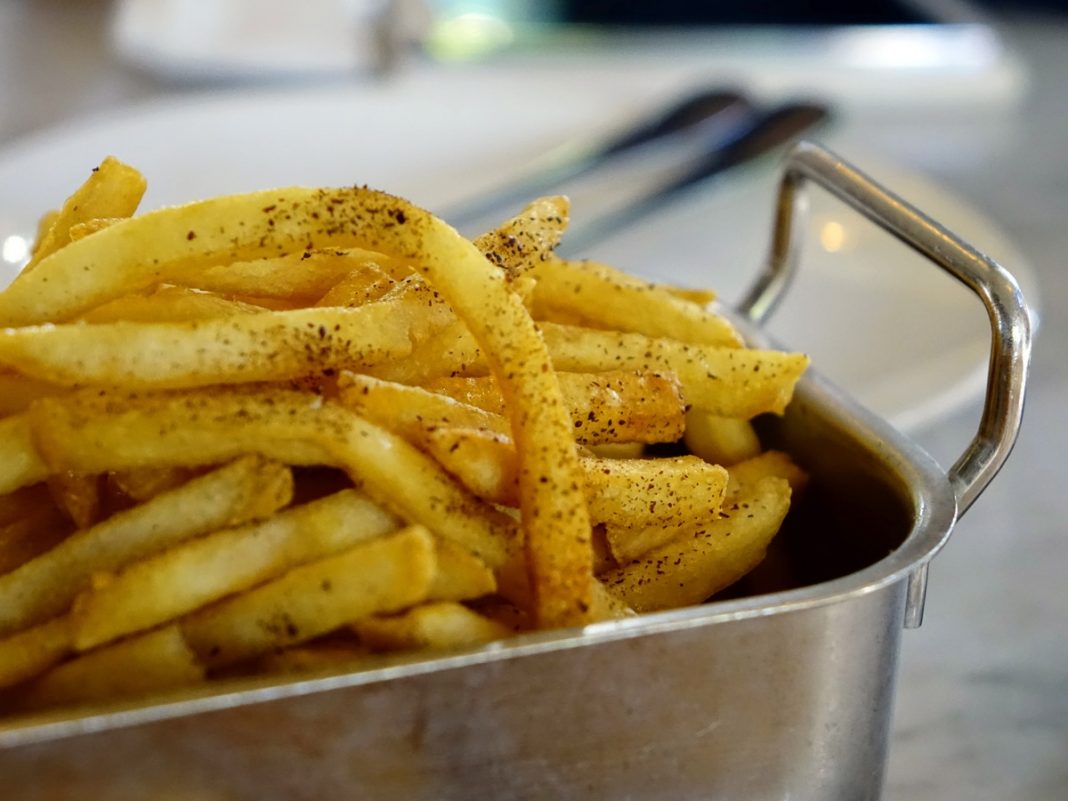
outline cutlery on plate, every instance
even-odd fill
[[[559,251],[563,255],[577,254],[669,204],[688,190],[730,169],[760,157],[786,145],[804,133],[828,120],[831,114],[826,106],[810,102],[789,102],[754,115],[725,139],[711,141],[708,148],[673,177],[627,205],[607,212],[588,223],[570,229]]]
[[[548,153],[534,165],[527,174],[500,188],[444,212],[440,215],[454,226],[462,228],[491,216],[498,216],[510,206],[518,206],[566,181],[580,176],[646,146],[667,141],[679,135],[710,137],[715,140],[730,136],[754,114],[751,105],[741,94],[728,90],[715,89],[700,91],[657,111],[624,130],[605,139],[577,141],[566,143]]]

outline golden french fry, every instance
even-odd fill
[[[591,519],[606,525],[606,538],[615,559],[622,565],[693,528],[694,520],[706,520],[717,512],[721,506],[728,478],[727,471],[717,465],[711,465],[693,456],[671,458],[622,460],[593,459],[584,460]]]
[[[91,325],[71,324],[13,329],[0,332],[0,363],[36,378],[61,384],[115,386],[162,389],[281,380],[345,368],[359,367],[406,355],[411,348],[409,317],[400,304],[383,302],[352,309],[309,309],[222,317],[185,322],[154,323],[120,322]]]
[[[513,276],[517,276],[550,256],[553,250],[558,244],[569,222],[569,204],[566,198],[558,196],[540,198],[531,203],[518,214],[493,230],[475,238],[474,243],[490,262],[504,269]]]
[[[62,616],[7,637],[0,640],[0,688],[13,686],[39,675],[60,662],[74,652],[67,616]]]
[[[483,561],[466,549],[452,541],[437,537],[435,541],[436,570],[432,585],[428,594],[428,599],[436,601],[457,601],[473,599],[494,593],[497,589],[497,583],[493,572]]]
[[[703,307],[708,305],[717,300],[717,293],[709,289],[698,289],[665,284],[658,284],[664,289],[680,299]]]
[[[634,551],[653,547],[683,528],[693,516],[716,510],[722,500],[728,475],[722,467],[710,465],[695,457],[620,460],[585,457],[579,461],[592,522],[608,524],[608,538],[616,559],[632,558]],[[513,506],[517,503],[517,468],[514,448],[506,436],[483,430],[443,427],[424,432],[424,441],[428,452],[476,496],[500,505]]]
[[[135,212],[146,188],[145,179],[138,171],[109,156],[93,171],[89,177],[67,200],[35,247],[33,255],[23,270],[22,276],[33,270],[43,260],[64,247],[71,241],[70,230],[75,225],[99,218],[129,217]]]
[[[353,270],[336,283],[318,299],[314,305],[322,307],[336,306],[345,307],[361,306],[379,299],[391,290],[397,282],[393,277],[374,263],[368,263]]]
[[[479,498],[505,506],[517,506],[519,502],[519,470],[515,448],[510,438],[505,435],[486,430],[454,427],[444,427],[424,431],[422,441],[426,451],[466,488]]]
[[[278,513],[269,519],[197,538],[133,563],[103,581],[97,581],[76,599],[71,616],[74,643],[77,650],[86,650],[125,635],[158,626],[233,593],[239,592],[274,578],[298,565],[337,553],[356,544],[398,529],[400,521],[354,490],[348,490]]]
[[[92,528],[79,532],[10,573],[0,576],[0,635],[44,621],[65,611],[93,573],[114,570],[129,562],[192,537],[268,515],[288,502],[292,492],[292,480],[289,470],[259,457],[244,457],[145,503],[116,514]]]
[[[38,221],[36,230],[34,243],[31,251],[31,255],[36,255],[40,250],[47,236],[50,229],[59,217],[60,213],[60,209],[53,209],[42,214]]]
[[[789,506],[790,486],[784,479],[769,477],[761,480],[750,494],[743,495],[725,505],[719,514],[711,517],[707,525],[692,535],[688,534],[646,554],[639,560],[600,576],[607,589],[638,612],[652,611],[697,604],[733,583],[755,567],[763,558],[767,546],[778,530]]]
[[[76,241],[106,228],[126,218],[127,217],[105,217],[103,218],[95,218],[72,225],[68,233],[71,242]]]
[[[305,305],[312,305],[347,276],[369,266],[380,273],[382,265],[392,265],[398,262],[385,254],[356,248],[301,251],[274,257],[202,267],[198,266],[170,273],[167,280],[171,283],[226,295],[282,299]]]
[[[623,442],[619,443],[602,443],[589,446],[589,450],[592,455],[602,458],[621,459],[630,459],[641,458],[645,453],[645,445],[640,442]]]
[[[443,327],[435,336],[414,344],[411,353],[406,358],[383,363],[371,367],[363,372],[382,379],[407,384],[423,384],[443,376],[486,375],[489,368],[475,339],[463,324],[457,321]]]
[[[582,459],[591,518],[594,522],[618,525],[649,525],[658,524],[668,527],[676,526],[696,515],[715,511],[721,503],[728,477],[727,470],[717,465],[711,465],[692,455],[667,458],[618,460],[594,458]]]
[[[445,649],[474,646],[505,638],[513,633],[511,629],[456,602],[440,601],[420,605],[395,615],[376,615],[364,618],[354,623],[353,628],[365,645],[376,651],[414,650],[422,648]]]
[[[557,372],[564,401],[572,418],[576,441],[585,444],[601,444],[613,442],[675,442],[682,436],[684,428],[684,406],[678,384],[672,375],[615,370],[599,373]],[[427,382],[424,388],[501,415],[506,408],[495,380],[491,376],[438,378]],[[455,423],[466,427],[479,427],[478,423],[464,421]]]
[[[61,704],[91,702],[145,694],[201,683],[205,677],[204,671],[176,626],[167,626],[83,655],[52,669],[20,691],[16,704],[19,709],[32,709]]]
[[[376,501],[409,521],[417,522],[473,551],[496,569],[520,543],[514,520],[467,493],[433,460],[397,436],[369,422],[344,407],[302,392],[268,388],[252,390],[209,390],[127,397],[82,393],[39,401],[31,410],[40,449],[56,469],[94,470],[212,464],[246,453],[257,453],[293,465],[325,465],[341,468]]]
[[[724,417],[711,414],[703,409],[693,408],[687,412],[684,440],[688,450],[708,462],[729,466],[756,456],[761,452],[761,445],[758,437],[750,422],[744,419]]]
[[[731,466],[729,470],[729,479],[727,487],[727,495],[732,498],[752,492],[754,487],[763,479],[770,476],[784,479],[789,483],[793,497],[803,492],[808,482],[808,475],[783,451],[769,450],[757,456]]]
[[[567,312],[578,316],[596,328],[633,332],[653,337],[665,337],[684,342],[704,345],[738,347],[742,345],[742,339],[726,319],[698,305],[682,299],[666,289],[600,263],[588,261],[577,262],[550,258],[539,261],[531,271],[537,281],[534,299],[534,317],[539,318],[543,309]]]
[[[456,426],[466,428],[479,428],[501,433],[508,433],[508,421],[499,414],[492,414],[449,397],[417,387],[387,381],[361,374],[345,372],[339,377],[338,386],[342,403],[368,419],[398,434],[414,444],[421,445],[427,431],[444,426]]]
[[[748,419],[765,412],[781,413],[791,398],[794,386],[810,361],[806,355],[742,348],[701,346],[625,332],[612,332],[543,322],[539,324],[556,370],[561,372],[605,372],[613,370],[676,375],[682,386],[682,395],[687,404],[720,416]],[[369,372],[387,380],[427,385],[442,377],[484,376],[488,367],[475,340],[461,326],[443,328],[440,335],[416,346],[407,358],[370,368]]]
[[[246,314],[263,313],[264,308],[213,294],[179,287],[168,286],[161,288],[149,295],[135,294],[117,298],[88,311],[79,318],[81,322],[97,324],[119,322],[187,322]]]
[[[614,369],[673,373],[681,382],[685,403],[721,416],[748,419],[765,412],[782,413],[792,396],[794,386],[810,361],[805,355],[731,347],[715,347],[695,345],[637,334],[580,329],[546,323],[541,326],[556,369],[566,371],[598,371]]]
[[[19,489],[45,480],[51,472],[40,456],[33,438],[28,412],[9,416],[0,420],[0,454],[4,455],[0,462],[0,495],[9,493]]]
[[[200,611],[184,619],[180,625],[187,641],[204,665],[216,668],[255,657],[274,649],[305,641],[369,615],[397,611],[418,603],[427,597],[434,580],[435,556],[433,537],[422,527],[412,526],[398,533],[362,543],[336,555],[295,568],[282,577]]]

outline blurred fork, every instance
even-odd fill
[[[668,141],[683,134],[716,140],[733,137],[737,130],[745,126],[753,113],[752,105],[740,94],[731,90],[711,89],[689,95],[618,133],[602,140],[569,142],[551,151],[533,165],[528,173],[515,181],[470,201],[441,212],[442,217],[458,228],[466,229],[491,217],[495,223],[499,218],[539,195],[545,194],[566,181],[576,178],[610,163],[641,148]]]
[[[672,202],[688,190],[728,170],[758,158],[788,144],[807,131],[826,122],[830,116],[828,108],[821,104],[809,102],[789,102],[753,115],[723,139],[710,141],[706,150],[673,177],[623,207],[609,211],[592,221],[570,228],[558,252],[565,257],[578,254]]]

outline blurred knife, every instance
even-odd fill
[[[687,190],[732,168],[766,154],[789,143],[808,130],[829,120],[830,112],[825,106],[816,103],[798,102],[780,105],[753,117],[727,141],[713,142],[708,150],[675,177],[629,204],[607,213],[591,222],[570,229],[558,253],[565,256],[578,254],[673,201]]]
[[[752,115],[752,108],[747,100],[736,92],[724,90],[707,90],[688,96],[625,130],[604,140],[567,143],[549,153],[535,165],[530,173],[510,184],[472,201],[442,212],[440,216],[459,228],[464,228],[489,216],[499,218],[538,196],[545,194],[563,182],[577,177],[639,148],[683,134],[721,139],[729,136]]]

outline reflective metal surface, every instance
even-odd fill
[[[1025,386],[1031,358],[1031,317],[1019,286],[1009,271],[835,154],[815,144],[802,141],[788,153],[778,196],[772,242],[767,266],[741,304],[741,312],[757,324],[769,316],[787,288],[797,264],[799,219],[802,215],[801,190],[811,180],[943,269],[977,294],[985,306],[991,326],[991,344],[986,395],[978,433],[947,473],[955,489],[961,514],[966,511],[1000,469],[1014,446],[1023,414]],[[921,625],[927,580],[927,561],[923,562],[910,577],[905,625],[913,629]]]

